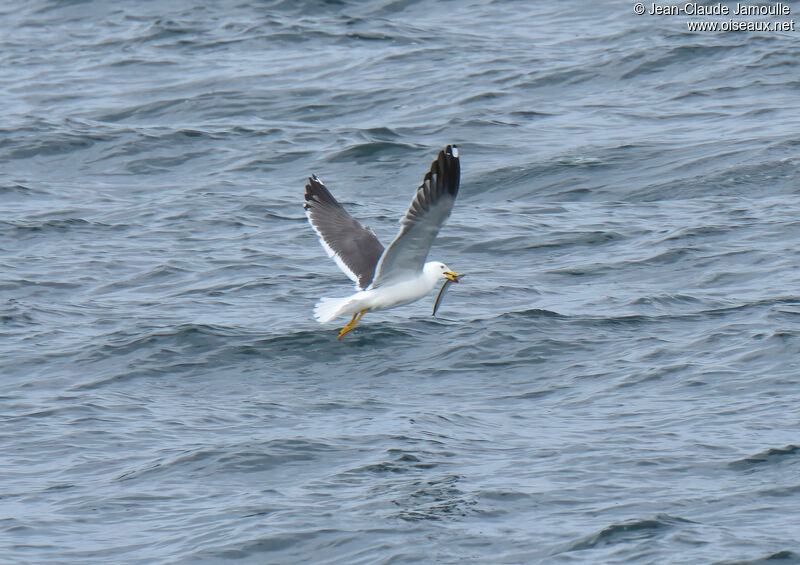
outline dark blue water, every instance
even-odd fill
[[[198,2],[9,1],[0,7],[0,542],[3,563],[800,563],[800,186],[800,45],[796,32],[688,33],[685,17],[636,16],[631,2]],[[454,213],[430,255],[469,277],[450,291],[437,319],[430,316],[433,299],[367,317],[342,341],[311,317],[318,297],[348,295],[353,286],[325,255],[302,212],[306,176],[317,172],[343,203],[387,244],[431,160],[447,142],[461,147],[462,187]]]

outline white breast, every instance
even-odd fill
[[[431,292],[436,284],[436,280],[431,280],[421,273],[419,277],[405,281],[365,291],[364,304],[369,304],[370,310],[382,310],[414,302],[422,298]]]

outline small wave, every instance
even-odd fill
[[[698,226],[683,228],[672,234],[666,237],[663,241],[669,241],[685,239],[693,239],[699,237],[703,237],[711,235],[719,235],[723,236],[729,234],[736,226],[729,225],[727,226],[723,225]]]
[[[787,550],[783,550],[767,555],[763,557],[750,560],[729,562],[720,563],[717,565],[795,565],[800,562],[800,554]]]
[[[112,282],[98,287],[94,289],[96,293],[107,293],[119,291],[127,291],[151,287],[154,285],[161,285],[180,280],[192,272],[186,268],[175,265],[164,264],[160,264],[143,273],[139,273],[126,279]]]
[[[0,282],[0,290],[25,288],[28,289],[35,288],[39,288],[59,290],[67,290],[79,288],[81,285],[78,283],[50,280],[14,279],[6,281]]]
[[[657,295],[638,297],[629,304],[636,306],[644,305],[649,306],[653,306],[672,307],[684,305],[702,305],[704,302],[698,298],[690,295],[680,294],[661,294]]]
[[[99,142],[113,141],[113,136],[97,134],[77,133],[58,131],[54,132],[46,131],[37,131],[35,137],[28,138],[22,137],[17,140],[4,159],[21,160],[37,157],[52,157],[85,150]]]
[[[176,473],[182,476],[199,473],[213,475],[220,473],[242,473],[261,472],[298,462],[316,460],[322,454],[330,452],[334,449],[327,443],[311,441],[300,438],[287,438],[267,441],[262,444],[252,444],[228,445],[219,449],[199,449],[185,452],[180,455],[146,463],[136,469],[124,472],[116,478],[117,482],[136,479],[155,473]]]
[[[268,359],[278,356],[283,359],[300,360],[304,363],[333,362],[341,358],[349,358],[357,351],[363,349],[370,351],[400,344],[409,339],[420,339],[417,332],[392,323],[379,323],[362,332],[359,327],[342,341],[337,341],[337,331],[331,327],[321,327],[305,330],[297,330],[265,338],[241,328],[202,324],[183,324],[172,327],[147,328],[139,330],[122,330],[97,338],[101,345],[86,345],[74,355],[78,363],[96,365],[92,379],[74,385],[71,390],[88,390],[133,379],[157,375],[174,375],[205,368],[218,368],[237,364],[254,357]]]
[[[192,152],[188,151],[183,152],[179,155],[169,156],[157,156],[131,160],[126,163],[125,168],[128,172],[139,175],[152,174],[164,172],[169,172],[193,160],[204,159],[214,152],[210,149],[206,150]]]
[[[531,309],[503,313],[497,316],[498,319],[515,319],[519,318],[528,319],[538,319],[542,318],[557,319],[568,319],[568,316],[544,309],[533,308]]]
[[[538,89],[544,87],[575,85],[597,78],[597,73],[593,71],[581,69],[557,69],[557,70],[541,73],[536,77],[520,83],[516,86],[526,89]]]
[[[88,230],[120,230],[129,227],[125,224],[110,224],[73,217],[55,218],[40,220],[0,221],[0,229],[6,228],[11,229],[20,236],[47,235],[53,233],[61,233],[69,231]]]
[[[384,141],[378,141],[353,145],[345,149],[334,154],[328,158],[328,162],[353,162],[360,163],[371,162],[377,159],[404,156],[416,151],[417,148],[408,144]]]
[[[661,252],[641,260],[631,261],[628,265],[635,266],[671,265],[683,261],[689,256],[698,252],[698,249],[688,247],[686,248],[672,249]]]
[[[28,309],[24,308],[11,299],[4,305],[0,306],[0,325],[10,328],[27,328],[30,324],[34,323],[36,319]],[[4,290],[10,288],[26,287],[30,282],[22,280],[18,280],[7,283],[0,283],[0,290]]]
[[[143,120],[150,118],[162,117],[188,101],[184,98],[172,98],[174,99],[159,100],[142,104],[136,106],[128,107],[123,110],[98,116],[96,120],[100,122],[114,123],[121,122],[131,119],[136,119]]]
[[[549,113],[529,110],[510,111],[510,115],[518,118],[527,120],[543,118],[550,117],[554,114]]]
[[[44,194],[44,191],[21,183],[12,183],[10,184],[0,185],[0,193],[7,196],[14,193],[25,195],[29,195],[39,193]]]
[[[643,56],[633,68],[623,73],[620,78],[624,80],[638,77],[645,74],[662,73],[672,65],[677,65],[683,68],[688,65],[693,65],[692,61],[701,58],[704,64],[707,64],[716,57],[726,57],[730,52],[732,45],[722,45],[714,46],[698,44],[694,45],[683,45],[655,51],[650,50],[642,52]]]
[[[774,298],[766,298],[734,305],[708,309],[698,312],[698,314],[706,316],[725,316],[738,313],[747,312],[756,309],[762,309],[771,308],[780,305],[798,305],[800,298],[796,297],[776,297]],[[777,308],[776,311],[782,311]]]
[[[752,456],[731,462],[728,467],[735,470],[750,471],[758,469],[767,466],[780,464],[788,460],[796,459],[800,454],[800,446],[791,445],[781,448],[771,448]]]
[[[537,400],[544,397],[549,396],[559,391],[560,387],[553,387],[551,388],[538,390],[517,394],[497,396],[492,399],[500,401],[529,400]]]
[[[179,346],[183,349],[195,347],[204,348],[208,346],[208,341],[217,338],[226,338],[237,334],[229,328],[203,324],[182,324],[171,328],[163,327],[143,329],[137,332],[129,330],[121,330],[102,336],[99,340],[104,344],[96,346],[80,355],[79,360],[92,362],[128,354],[141,350],[171,350],[170,346]]]
[[[620,524],[614,524],[596,533],[581,539],[570,545],[565,551],[579,551],[613,544],[652,539],[674,528],[687,524],[695,523],[683,518],[661,514],[652,519],[642,519]]]

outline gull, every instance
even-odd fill
[[[461,275],[448,268],[444,263],[436,261],[426,262],[431,245],[451,212],[460,185],[460,166],[457,145],[448,145],[433,162],[417,191],[406,214],[400,220],[401,228],[392,243],[385,249],[372,231],[355,220],[336,200],[316,174],[311,176],[306,187],[304,208],[310,224],[317,234],[324,249],[346,275],[355,282],[357,293],[341,298],[321,298],[315,307],[314,316],[322,324],[341,316],[352,315],[351,321],[338,333],[338,340],[354,329],[365,313],[388,309],[414,302],[428,295],[440,280],[458,282]]]

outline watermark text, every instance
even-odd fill
[[[639,15],[660,16],[717,17],[727,17],[727,19],[705,19],[701,21],[686,21],[689,31],[725,32],[729,31],[784,32],[795,31],[795,21],[787,18],[791,15],[791,8],[788,4],[781,2],[770,4],[756,4],[738,3],[732,7],[726,4],[718,3],[711,4],[691,2],[677,4],[673,3],[638,2],[634,3],[634,12]]]

